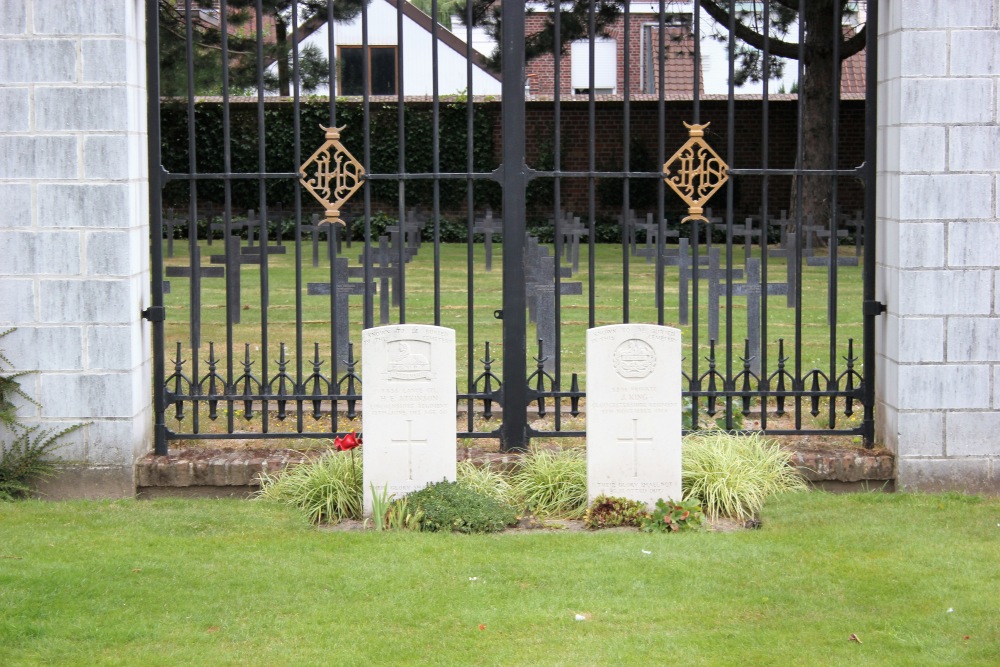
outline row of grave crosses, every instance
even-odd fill
[[[300,227],[311,235],[313,267],[320,266],[320,233],[325,234],[326,260],[332,260],[329,281],[307,283],[307,295],[330,297],[339,359],[347,358],[349,339],[349,297],[363,295],[365,320],[374,322],[374,296],[379,295],[379,324],[384,325],[390,321],[390,308],[400,306],[400,263],[409,263],[418,253],[425,221],[414,208],[400,225],[389,226],[374,246],[366,247],[358,258],[359,266],[349,266],[348,258],[340,255],[343,249],[340,233],[329,234],[329,225],[319,225],[318,215],[313,215],[310,225]],[[711,226],[722,222],[709,211],[704,253],[699,252],[697,279],[708,283],[708,336],[718,341],[720,301],[726,293],[725,286],[732,281],[733,296],[747,298],[747,328],[753,371],[759,371],[761,299],[766,295],[786,295],[787,307],[795,307],[798,283],[797,262],[786,262],[786,282],[764,282],[761,273],[761,259],[751,256],[751,244],[762,235],[757,218],[746,218],[744,226],[733,230],[733,236],[743,238],[745,270],[723,266],[719,244],[711,245]],[[588,229],[573,213],[563,213],[558,227],[564,255],[557,259],[549,254],[549,248],[530,235],[525,236],[524,270],[529,321],[534,322],[540,347],[539,362],[548,374],[554,373],[556,323],[555,294],[570,296],[583,295],[582,282],[565,280],[578,273],[581,238],[588,236]],[[225,237],[225,254],[210,256],[210,263],[219,266],[201,267],[199,247],[192,248],[192,266],[198,267],[198,278],[226,278],[228,317],[235,325],[240,322],[241,265],[262,263],[258,220],[250,210],[247,217],[228,224],[212,223],[211,231],[237,231],[242,233]],[[690,239],[680,238],[677,230],[666,230],[661,259],[664,265],[678,267],[679,293],[678,324],[689,324],[690,287],[696,276]],[[649,213],[644,220],[631,213],[622,225],[631,254],[652,261],[658,248],[659,226]],[[493,237],[502,232],[502,221],[488,209],[483,217],[474,220],[473,233],[482,235],[485,271],[491,272]],[[786,257],[797,247],[796,234],[788,231],[790,221],[784,211],[769,223],[781,228],[781,243],[768,249],[768,257]],[[807,237],[801,255],[810,266],[829,265],[829,256],[815,256],[812,237],[829,238],[828,228],[809,224],[801,226]],[[193,268],[173,266],[166,268],[166,277],[192,277]],[[862,238],[862,218],[860,212],[846,220],[855,227],[854,238]],[[857,265],[860,249],[858,245],[855,256],[837,257],[837,265]],[[287,254],[287,247],[279,243],[267,246],[267,254]],[[169,210],[167,231],[170,236],[179,220]],[[193,290],[192,312],[200,312],[200,294]],[[164,281],[164,293],[170,292],[170,282]],[[242,231],[246,229],[247,245],[243,246]],[[641,231],[646,245],[638,245]],[[847,230],[839,230],[837,236],[847,236]],[[676,238],[676,245],[665,241]]]

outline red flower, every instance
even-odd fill
[[[335,437],[334,442],[334,446],[341,451],[348,451],[353,449],[362,444],[362,439],[356,436],[356,432],[351,432],[342,437]]]

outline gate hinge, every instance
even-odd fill
[[[866,316],[872,316],[872,317],[880,315],[886,312],[887,308],[885,304],[881,302],[873,300],[864,301],[863,306],[863,314]]]
[[[165,307],[161,306],[151,306],[141,311],[141,317],[151,322],[160,322],[165,321]]]

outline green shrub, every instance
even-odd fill
[[[703,524],[704,517],[702,509],[697,500],[693,499],[677,502],[669,500],[658,499],[653,513],[645,515],[641,522],[641,529],[645,532],[675,532],[700,529]]]
[[[711,518],[723,516],[745,521],[754,519],[767,498],[779,493],[807,488],[805,482],[794,468],[789,465],[790,455],[773,442],[765,440],[762,434],[736,435],[718,431],[690,435],[683,439],[682,483],[685,499],[699,498],[706,513]]]
[[[471,461],[465,460],[458,463],[457,470],[457,479],[458,483],[481,494],[491,497],[502,503],[513,504],[513,488],[505,475],[492,469],[489,464],[478,466]]]
[[[516,513],[512,507],[455,482],[442,481],[428,486],[410,494],[406,497],[410,513],[422,516],[421,529],[429,531],[453,531],[463,533],[481,533],[498,532],[518,521]]]
[[[584,516],[584,523],[587,528],[594,529],[617,527],[639,527],[647,515],[645,503],[638,501],[620,497],[609,497],[602,494],[594,499]]]
[[[337,523],[344,519],[361,519],[363,506],[362,495],[362,456],[351,456],[355,452],[337,452],[332,450],[323,454],[319,459],[288,468],[274,476],[262,471],[260,478],[261,488],[257,494],[258,498],[273,500],[286,503],[304,510],[310,521],[314,523],[328,522]]]
[[[567,518],[581,518],[586,510],[588,495],[585,451],[574,448],[557,451],[545,449],[534,449],[523,456],[512,478],[514,493],[520,504],[539,516],[557,516]]]

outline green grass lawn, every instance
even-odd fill
[[[319,531],[290,509],[245,501],[145,501],[0,504],[0,665],[570,665],[996,665],[1000,660],[1000,617],[997,613],[996,569],[1000,552],[1000,500],[956,496],[862,494],[837,496],[813,492],[780,497],[765,506],[762,530],[731,533],[658,534],[533,532],[493,536]]]

